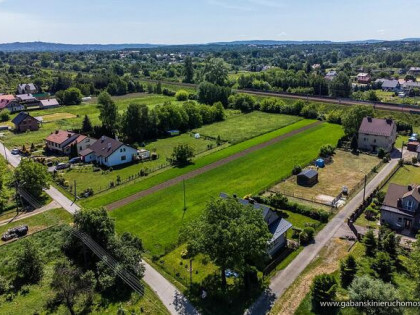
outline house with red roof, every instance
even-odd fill
[[[56,130],[48,136],[45,140],[47,149],[51,151],[66,155],[70,154],[72,146],[76,146],[77,150],[77,154],[85,150],[91,146],[96,140],[87,136],[78,134],[70,131]]]

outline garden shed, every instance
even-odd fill
[[[408,143],[407,146],[408,151],[415,152],[416,152],[419,145],[419,142],[417,141],[412,141]]]
[[[298,185],[310,187],[315,185],[318,181],[318,173],[316,170],[312,169],[306,169],[301,172],[301,173],[297,175],[297,183]]]

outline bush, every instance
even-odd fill
[[[164,88],[161,94],[166,95],[164,96],[169,96],[171,97],[176,95],[176,92],[168,89],[166,88]],[[159,94],[161,93],[156,93]]]
[[[299,235],[299,240],[302,245],[306,245],[313,241],[315,232],[314,228],[310,227],[305,227],[301,233]]]
[[[334,154],[335,150],[335,149],[332,145],[328,144],[327,145],[323,145],[320,149],[320,156],[325,158]]]
[[[299,165],[295,165],[292,171],[293,176],[294,175],[297,175],[302,172],[302,167]]]
[[[317,275],[314,279],[311,287],[312,301],[315,308],[320,308],[320,302],[329,302],[334,300],[336,296],[337,283],[333,275],[322,274],[321,275]]]
[[[9,120],[10,118],[10,114],[8,110],[7,109],[3,109],[5,110],[0,111],[0,121],[5,122]]]
[[[180,91],[176,92],[175,97],[177,101],[187,101],[189,98],[189,93],[187,91],[183,90],[178,90]]]
[[[172,164],[176,165],[181,166],[189,164],[194,154],[193,148],[190,145],[186,144],[181,144],[175,147],[174,147],[172,155]]]
[[[379,148],[378,153],[378,158],[383,159],[385,156],[385,150],[383,148]]]
[[[412,163],[413,165],[417,164],[418,161],[417,157],[412,157]]]

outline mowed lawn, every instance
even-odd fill
[[[152,160],[137,164],[133,164],[120,168],[116,168],[112,171],[106,172],[93,172],[94,168],[91,164],[80,167],[75,165],[74,169],[65,170],[61,172],[66,180],[71,184],[76,180],[77,186],[77,190],[80,192],[88,188],[92,188],[94,192],[98,192],[108,188],[111,182],[115,183],[118,175],[123,182],[128,179],[128,177],[136,175],[142,170],[148,170],[149,173],[162,167],[169,166],[166,158],[170,158],[174,147],[180,144],[187,144],[191,146],[197,154],[207,150],[208,144],[213,145],[215,151],[217,146],[214,140],[207,140],[203,138],[197,139],[188,134],[184,134],[179,136],[157,140],[146,145],[147,150],[155,151],[160,157],[156,160]]]
[[[256,145],[260,144],[287,133],[314,123],[314,120],[302,120],[298,122],[281,129],[276,130],[274,131],[228,147],[221,150],[196,159],[193,164],[182,168],[173,168],[162,173],[151,176],[146,180],[129,185],[119,187],[109,192],[103,193],[81,201],[81,205],[86,208],[94,208],[104,206],[134,194],[138,192],[149,188],[173,178],[215,162]]]
[[[409,165],[405,165],[399,169],[396,173],[388,182],[384,187],[383,190],[385,191],[387,190],[390,183],[393,183],[405,186],[411,184],[415,184],[419,185],[420,183],[420,167]]]
[[[182,183],[148,196],[133,203],[111,212],[111,216],[116,219],[116,227],[119,232],[127,231],[137,234],[143,241],[149,255],[162,255],[165,251],[169,252],[177,242],[179,231],[182,225],[198,217],[209,199],[217,196],[222,192],[243,196],[247,194],[255,194],[263,191],[280,180],[289,176],[293,167],[297,163],[303,165],[308,163],[317,156],[320,148],[325,143],[335,143],[343,134],[342,127],[325,123],[286,139],[269,147],[259,150],[185,182],[187,210],[184,215],[183,210],[183,187]]]
[[[277,114],[266,113],[258,111],[254,111],[254,112],[229,118],[224,121],[201,127],[195,130],[194,131],[202,135],[217,138],[219,135],[222,140],[228,141],[231,143],[237,143],[257,136],[286,126],[303,119],[297,116],[293,116]]]
[[[84,116],[88,115],[93,125],[100,125],[99,112],[95,99],[90,103],[72,106],[62,106],[54,109],[30,111],[30,114],[35,117],[43,117],[45,121],[38,131],[28,132],[16,134],[12,132],[6,131],[0,139],[6,146],[11,148],[16,147],[20,147],[23,145],[29,146],[33,143],[36,144],[44,144],[44,139],[52,132],[58,129],[71,130],[81,128]],[[148,94],[137,94],[127,95],[123,97],[113,97],[117,105],[119,113],[123,115],[129,104],[144,104],[153,107],[159,104],[162,104],[167,101],[171,101],[175,102],[175,98],[160,95]],[[17,115],[12,115],[11,120]]]

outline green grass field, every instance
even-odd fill
[[[55,227],[42,231],[29,237],[36,247],[40,249],[44,265],[44,276],[39,284],[26,286],[27,292],[17,291],[11,300],[6,300],[6,295],[0,295],[0,314],[10,315],[45,314],[49,313],[46,308],[48,301],[54,297],[54,293],[50,286],[53,274],[54,264],[59,260],[65,258],[60,249],[61,245],[61,227]],[[169,314],[158,298],[149,287],[145,285],[145,294],[142,298],[134,293],[128,300],[122,301],[114,301],[109,299],[105,299],[98,294],[95,295],[91,314],[117,314],[120,307],[124,308],[128,313],[135,312],[137,315],[142,307],[144,314]],[[21,250],[21,241],[17,241],[6,245],[0,246],[0,275],[9,280],[13,278],[15,274],[14,267],[14,258],[17,252]],[[52,313],[61,315],[70,314],[63,305]]]
[[[182,183],[158,192],[112,212],[111,216],[115,218],[118,231],[130,231],[139,235],[142,239],[150,255],[160,255],[171,250],[178,238],[178,232],[183,223],[190,221],[198,217],[208,200],[213,197],[217,197],[221,191],[231,194],[236,193],[240,196],[258,193],[270,187],[275,183],[289,176],[292,169],[295,164],[305,165],[318,155],[319,148],[325,143],[335,143],[343,134],[341,127],[336,125],[323,124],[273,145],[255,152],[187,181],[186,186],[187,211],[183,215],[183,194]]]
[[[194,164],[181,168],[173,168],[167,171],[150,177],[144,181],[138,182],[128,186],[119,187],[111,191],[90,198],[81,202],[82,207],[91,208],[101,207],[131,195],[139,191],[147,189],[168,180],[217,161],[242,151],[248,148],[270,140],[278,136],[285,134],[289,132],[303,127],[313,123],[313,120],[301,120],[301,121],[286,127],[263,135],[243,142],[226,148],[198,159],[194,161]]]
[[[228,141],[232,143],[237,143],[274,130],[284,127],[302,119],[297,116],[292,116],[266,113],[258,111],[253,112],[248,114],[236,116],[225,120],[225,121],[205,126],[195,130],[194,131],[206,136],[216,138],[220,136],[222,140]]]
[[[415,166],[409,165],[404,165],[404,166],[400,168],[397,172],[388,182],[384,187],[383,190],[385,191],[387,190],[390,183],[393,183],[401,185],[418,184],[420,184],[420,168]]]
[[[0,139],[8,148],[16,147],[20,147],[24,144],[29,147],[33,142],[35,145],[44,143],[44,139],[53,131],[59,129],[70,130],[81,127],[84,116],[88,115],[93,125],[100,125],[99,115],[99,111],[95,103],[96,99],[93,99],[91,103],[72,106],[63,106],[55,109],[31,111],[30,114],[35,117],[46,116],[46,121],[38,131],[15,134],[12,132],[4,132],[4,136],[0,138]],[[150,107],[162,104],[166,101],[171,101],[175,102],[175,98],[160,95],[148,94],[141,94],[137,93],[120,97],[113,97],[118,107],[119,113],[122,114],[131,103],[142,104],[148,105]],[[53,114],[58,118],[62,117],[62,119],[49,120],[48,117]],[[11,120],[13,119],[15,115],[11,115]]]

